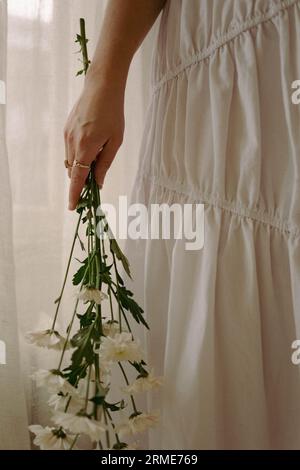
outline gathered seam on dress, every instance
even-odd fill
[[[278,6],[271,5],[269,9],[250,18],[214,41],[210,46],[198,53],[193,55],[185,62],[177,67],[173,70],[166,72],[162,79],[161,79],[153,85],[153,92],[154,94],[166,83],[174,79],[188,68],[209,58],[214,52],[244,33],[251,29],[269,21],[284,11],[300,2],[300,0],[282,0]]]
[[[195,203],[206,204],[231,213],[242,218],[247,218],[261,223],[285,233],[289,234],[291,237],[296,238],[300,237],[300,228],[293,226],[288,222],[271,216],[262,210],[249,209],[242,204],[237,202],[233,203],[223,198],[197,190],[187,190],[184,186],[179,184],[178,182],[175,184],[170,181],[166,181],[161,178],[154,175],[143,173],[138,173],[136,177],[138,179],[143,179],[150,180],[152,184],[175,194],[180,194],[186,196]]]

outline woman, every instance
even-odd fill
[[[153,93],[147,119],[133,201],[147,203],[205,203],[205,240],[203,250],[185,251],[183,240],[147,240],[145,244],[134,242],[136,270],[143,273],[144,305],[151,328],[149,347],[150,362],[166,377],[163,393],[151,400],[162,410],[162,427],[150,435],[150,448],[187,449],[298,449],[300,445],[299,367],[291,362],[292,344],[300,336],[300,183],[300,107],[292,103],[292,83],[300,77],[300,0],[110,0],[97,49],[80,98],[69,117],[66,127],[66,151],[69,164],[77,163],[70,171],[70,210],[75,208],[91,162],[97,158],[96,175],[100,186],[122,140],[124,126],[123,105],[127,73],[132,57],[161,10],[163,9],[153,66]]]

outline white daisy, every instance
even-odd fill
[[[84,302],[94,302],[97,304],[101,304],[102,301],[108,298],[106,294],[99,290],[91,287],[85,286],[84,285],[78,293],[77,296],[78,299],[83,301]]]
[[[57,350],[62,350],[66,343],[66,339],[59,334],[56,330],[46,329],[48,330],[35,331],[26,333],[25,338],[29,344],[33,344],[40,347]],[[67,343],[66,349],[70,347],[70,343]]]
[[[69,450],[74,440],[75,436],[68,435],[61,429],[52,428],[48,427],[43,428],[42,426],[38,425],[29,425],[29,430],[36,436],[33,441],[35,445],[39,446],[41,450]]]
[[[103,332],[105,336],[113,337],[118,333],[120,333],[120,330],[119,323],[115,321],[110,320],[103,323]],[[124,329],[123,330],[124,332]]]
[[[103,390],[109,387],[111,378],[111,364],[100,360],[99,364],[100,380],[100,385],[98,382],[98,386],[102,386]],[[90,389],[89,398],[91,398],[94,396],[94,391],[95,387],[94,385],[96,381],[96,375],[94,366],[91,366],[91,372],[89,377],[90,381],[89,391]],[[85,397],[86,395],[88,376],[79,381],[78,388],[77,386],[78,393],[81,397]]]
[[[111,381],[111,368],[109,363],[104,362],[100,361],[100,380],[101,384],[105,389],[108,388],[109,388]]]
[[[99,348],[100,358],[106,362],[131,361],[141,361],[143,357],[143,352],[139,340],[133,340],[131,333],[121,332],[123,333],[117,333],[113,338],[109,337],[103,337]]]
[[[49,392],[56,393],[62,392],[63,393],[73,393],[74,389],[70,383],[66,381],[58,371],[54,370],[37,370],[31,377],[36,383],[37,387],[43,387],[47,388]]]
[[[85,401],[84,397],[80,397],[78,393],[70,395],[71,394],[65,394],[61,393],[51,395],[48,401],[48,405],[56,411],[61,411],[65,410],[65,409],[68,404],[68,412],[75,413],[79,412],[84,407]]]
[[[70,413],[58,412],[53,416],[53,421],[58,425],[68,430],[72,433],[77,434],[85,434],[89,436],[92,441],[99,441],[103,433],[107,430],[106,426],[101,423],[97,421],[93,420],[86,415],[80,414],[74,415]]]
[[[159,420],[159,412],[152,413],[154,414],[141,413],[135,416],[131,417],[127,420],[118,424],[116,427],[116,431],[122,439],[125,436],[129,435],[131,436],[144,431],[149,428],[153,427],[158,424]]]
[[[153,375],[153,371],[152,371],[145,377],[140,377],[136,379],[133,383],[121,389],[125,392],[130,394],[135,393],[145,392],[154,389],[158,388],[162,385],[163,381],[163,377],[156,377]]]

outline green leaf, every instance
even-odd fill
[[[121,410],[120,409],[120,407],[113,404],[107,404],[107,408],[111,410],[112,412],[117,411]]]
[[[72,346],[77,347],[79,347],[87,338],[90,333],[90,326],[89,326],[82,328],[72,337],[71,342]]]
[[[120,401],[115,403],[111,403],[105,402],[104,403],[105,408],[110,410],[111,411],[118,411],[124,408],[125,407],[124,402],[124,400],[122,400]]]
[[[75,334],[71,340],[71,344],[76,347],[79,347],[73,353],[71,359],[73,364],[77,366],[84,362],[90,365],[94,362],[95,356],[93,344],[94,344],[93,340],[95,335],[95,327],[96,323],[94,321],[90,326],[82,328]]]
[[[140,363],[136,362],[130,362],[131,365],[136,369],[139,374],[137,378],[144,378],[148,376],[149,374],[147,370],[142,366],[147,364],[142,360]]]
[[[64,377],[68,380],[71,385],[75,386],[78,382],[78,380],[85,377],[88,365],[86,364],[79,364],[81,365],[71,363],[71,365],[64,369]]]
[[[109,273],[113,265],[114,264],[109,264],[111,265],[102,265],[102,267],[100,273],[102,274]]]
[[[88,266],[88,256],[82,263],[82,265],[74,275],[72,281],[73,285],[77,286],[78,285],[82,282]]]
[[[118,272],[116,272],[117,278],[119,285],[124,286],[124,282],[122,278]]]
[[[102,282],[106,284],[111,285],[112,281],[111,275],[110,271],[113,265],[114,264],[108,265],[106,265],[102,264],[101,270],[99,274],[100,274],[100,278]]]
[[[86,232],[86,236],[90,236],[88,235],[92,236],[94,235],[94,231],[92,226],[89,224],[87,227]]]
[[[115,255],[119,261],[121,261],[122,264],[125,271],[130,278],[132,278],[131,276],[129,262],[128,260],[121,250],[116,240],[113,238],[114,239],[110,239],[110,246],[111,250]]]
[[[103,406],[104,401],[104,397],[96,396],[88,400],[91,402],[92,402],[98,406]]]
[[[94,322],[96,315],[96,313],[92,311],[91,312],[81,315],[77,314],[77,317],[80,321],[80,327],[83,328],[89,326]],[[93,305],[92,306],[93,308]]]
[[[148,329],[150,329],[147,323],[142,314],[144,313],[143,309],[141,308],[133,298],[131,298],[132,292],[128,291],[125,287],[119,287],[117,290],[117,296],[123,308],[130,312],[134,318],[137,322],[137,323],[141,323]]]
[[[90,204],[89,199],[81,197],[76,207],[76,212],[78,213],[82,213],[83,211],[84,210],[89,208],[90,206]],[[85,71],[81,70],[76,74],[79,75],[81,74]]]

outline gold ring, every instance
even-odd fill
[[[72,165],[67,161],[69,160],[64,160],[64,164],[66,169],[72,168]]]
[[[83,164],[76,160],[74,160],[73,167],[81,168],[86,169],[90,169],[90,165],[87,165]]]

